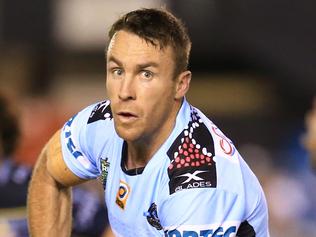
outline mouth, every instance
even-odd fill
[[[135,120],[139,117],[135,114],[130,112],[126,112],[125,111],[121,112],[118,112],[117,115],[118,119],[122,121],[123,122],[130,122]]]

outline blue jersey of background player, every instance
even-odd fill
[[[62,131],[55,135],[44,149],[36,167],[30,187],[29,200],[29,225],[33,236],[43,236],[47,233],[66,236],[69,232],[69,186],[100,176],[105,186],[109,219],[116,236],[227,236],[268,236],[266,203],[260,185],[231,143],[201,112],[188,104],[184,97],[189,88],[191,73],[187,68],[191,42],[181,22],[168,12],[154,9],[143,9],[128,13],[114,23],[109,33],[110,41],[107,52],[107,79],[106,84],[109,100],[87,108],[66,123]],[[44,214],[47,218],[40,218]]]

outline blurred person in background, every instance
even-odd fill
[[[312,108],[307,113],[305,119],[306,133],[303,138],[303,143],[305,147],[309,154],[310,158],[311,165],[314,171],[316,172],[316,97],[315,97],[312,104]]]
[[[14,154],[20,139],[20,128],[17,114],[18,108],[11,103],[5,96],[0,93],[0,237],[29,237],[26,218],[26,200],[28,185],[32,171],[32,167],[22,164],[14,159]],[[104,219],[106,212],[100,193],[96,188],[101,184],[91,184],[91,182],[84,185],[79,186],[73,189],[73,195],[74,199],[73,208],[73,220],[72,237],[99,237],[103,234],[108,222]]]
[[[315,224],[316,220],[316,190],[310,187],[315,187],[316,183],[316,178],[315,174],[316,166],[316,97],[313,102],[312,107],[306,114],[305,119],[305,131],[301,137],[302,132],[293,136],[287,146],[285,150],[279,149],[271,154],[271,160],[274,160],[265,171],[263,187],[265,191],[269,206],[269,215],[271,224],[270,226],[271,236],[278,237],[297,237],[303,234],[307,236],[314,236],[316,232],[316,228]],[[258,165],[258,169],[261,169],[261,163],[257,161],[249,164],[254,166]],[[308,156],[311,166],[305,163]],[[253,155],[252,157],[261,159],[261,156]],[[302,143],[299,143],[299,138],[302,138]],[[298,162],[288,162],[296,160]],[[247,159],[247,152],[245,156]]]
[[[19,124],[16,114],[17,111],[15,107],[10,104],[5,96],[0,93],[0,236],[21,237],[27,236],[26,214],[25,213],[27,189],[31,174],[31,167],[19,164],[12,158],[18,144],[20,135]]]
[[[189,88],[192,73],[187,69],[191,45],[191,42],[181,21],[167,11],[155,9],[141,9],[127,13],[114,23],[109,33],[110,42],[107,52],[107,88],[109,99],[92,105],[84,109],[70,119],[51,139],[43,149],[34,170],[28,197],[29,228],[33,236],[68,236],[71,228],[71,186],[99,177],[103,182],[111,227],[117,236],[217,236],[268,237],[268,216],[265,198],[258,180],[241,157],[232,142],[201,112],[186,101],[185,96]]]
[[[1,192],[0,201],[0,207],[10,207],[25,206],[26,195],[27,185],[30,177],[31,169],[30,167],[20,165],[13,159],[13,155],[16,149],[17,145],[19,141],[20,133],[17,117],[15,114],[14,107],[9,105],[7,100],[4,96],[0,94],[0,194]]]

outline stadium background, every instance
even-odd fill
[[[2,0],[0,6],[0,90],[7,95],[15,105],[22,129],[22,137],[15,158],[18,162],[29,165],[33,165],[42,146],[53,133],[67,119],[79,110],[87,105],[105,98],[105,75],[104,50],[106,43],[108,26],[121,14],[139,7],[156,7],[165,6],[184,21],[188,28],[193,43],[190,67],[193,73],[192,85],[188,95],[189,101],[207,114],[233,141],[242,155],[260,179],[266,193],[270,210],[270,220],[271,236],[280,237],[287,237],[304,235],[311,236],[316,232],[316,192],[313,187],[316,183],[316,175],[310,171],[308,155],[301,145],[300,140],[304,131],[304,115],[311,106],[313,96],[316,95],[316,56],[315,3],[310,0],[299,1],[247,0],[238,1],[226,0],[179,0],[167,1],[141,0],[137,1],[67,0],[36,0],[32,1]]]

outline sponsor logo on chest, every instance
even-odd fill
[[[210,180],[208,180],[207,175],[208,170],[196,170],[192,173],[190,172],[177,176],[177,178],[186,178],[186,179],[175,188],[175,192],[179,191],[183,189],[199,188],[203,188],[212,187],[212,184]]]
[[[121,180],[120,179],[119,189],[118,189],[115,201],[116,204],[123,210],[125,209],[127,200],[131,190],[130,189],[129,185],[125,182]]]

